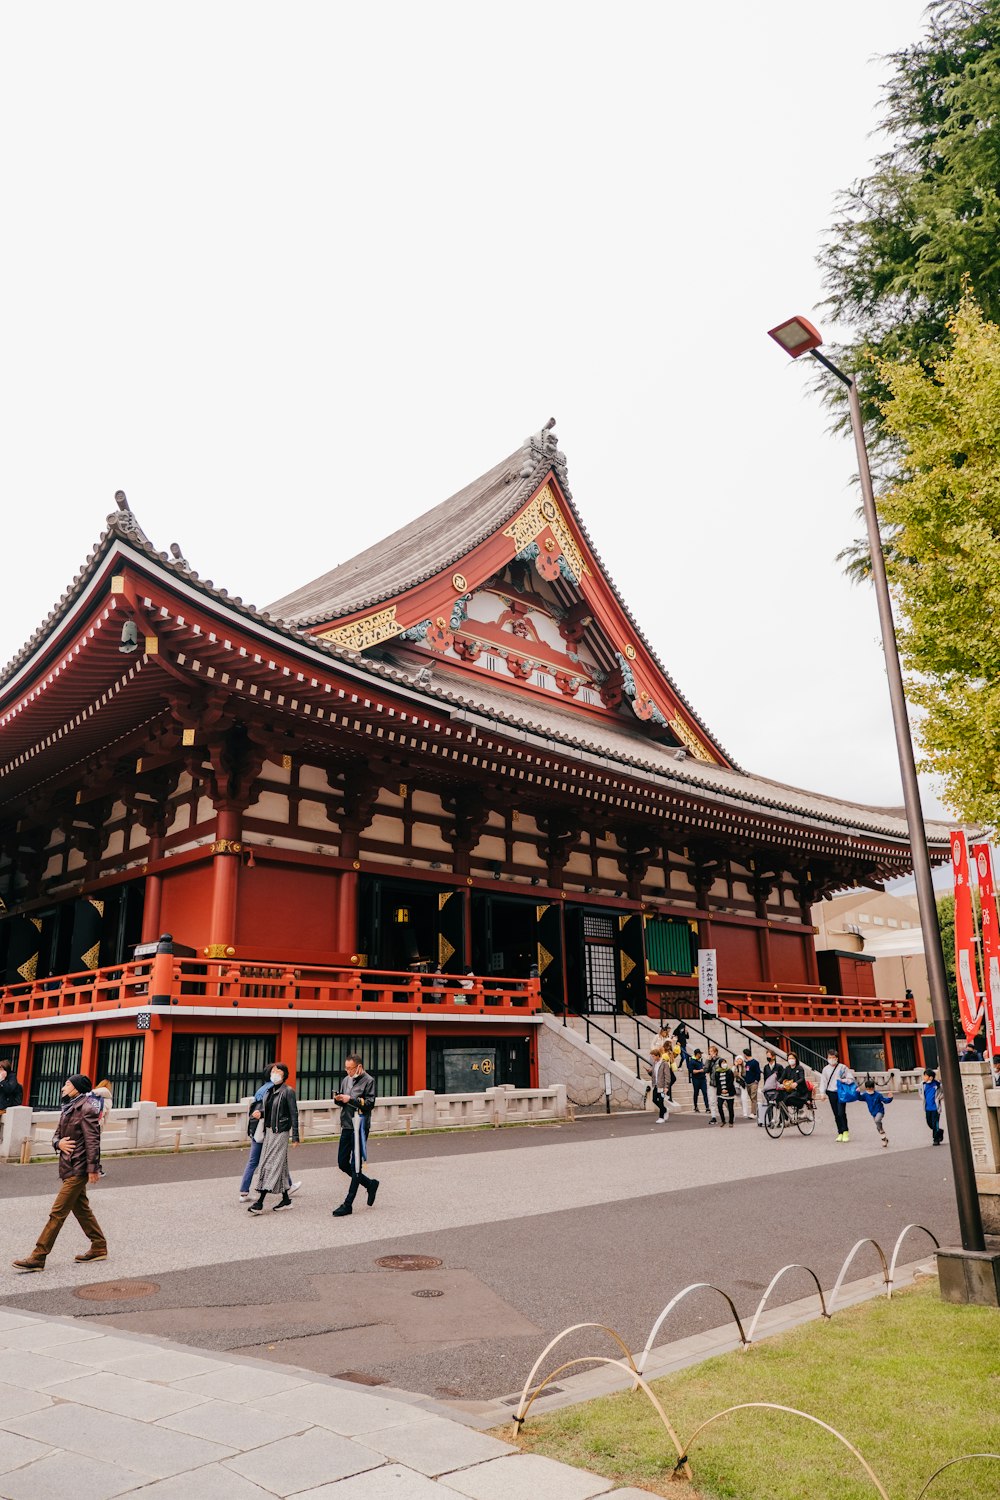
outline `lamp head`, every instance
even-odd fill
[[[819,347],[822,343],[822,338],[818,330],[806,319],[800,316],[796,316],[767,331],[768,335],[794,359]]]

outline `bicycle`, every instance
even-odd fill
[[[780,1138],[785,1128],[790,1128],[794,1125],[803,1136],[811,1136],[815,1127],[815,1105],[811,1098],[805,1103],[798,1102],[777,1093],[769,1098],[765,1113],[764,1125],[768,1136],[774,1139]]]

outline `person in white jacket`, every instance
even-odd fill
[[[849,1141],[849,1132],[846,1105],[840,1101],[837,1085],[841,1082],[856,1082],[856,1075],[848,1066],[840,1062],[836,1052],[832,1050],[828,1052],[826,1067],[822,1071],[820,1082],[820,1092],[826,1095],[835,1119],[838,1143]]]

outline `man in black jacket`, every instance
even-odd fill
[[[74,1258],[79,1262],[102,1260],[107,1257],[107,1242],[89,1204],[86,1191],[88,1183],[94,1184],[100,1180],[100,1125],[98,1112],[91,1097],[92,1083],[86,1075],[78,1074],[68,1079],[61,1090],[64,1103],[52,1144],[59,1157],[58,1168],[61,1186],[50,1211],[50,1216],[31,1255],[13,1262],[14,1267],[24,1272],[41,1271],[65,1220],[72,1212],[90,1241],[90,1249]]]
[[[341,1104],[341,1133],[338,1154],[338,1166],[351,1180],[344,1202],[332,1212],[335,1217],[350,1216],[359,1186],[366,1189],[368,1206],[373,1206],[380,1181],[363,1175],[364,1138],[375,1100],[375,1084],[373,1078],[364,1071],[362,1060],[356,1053],[345,1058],[345,1076],[342,1081],[341,1091],[334,1096],[334,1101]]]
[[[0,1114],[9,1108],[19,1107],[23,1101],[23,1090],[14,1073],[13,1065],[10,1060],[2,1060],[0,1064]]]

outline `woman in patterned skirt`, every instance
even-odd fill
[[[290,1197],[291,1179],[288,1164],[289,1141],[297,1145],[299,1141],[299,1123],[295,1091],[287,1085],[288,1067],[280,1062],[274,1062],[270,1071],[271,1088],[263,1102],[264,1141],[257,1173],[256,1188],[259,1196],[247,1211],[255,1215],[263,1212],[265,1197],[269,1193],[282,1195],[271,1211],[278,1211],[293,1207]]]

